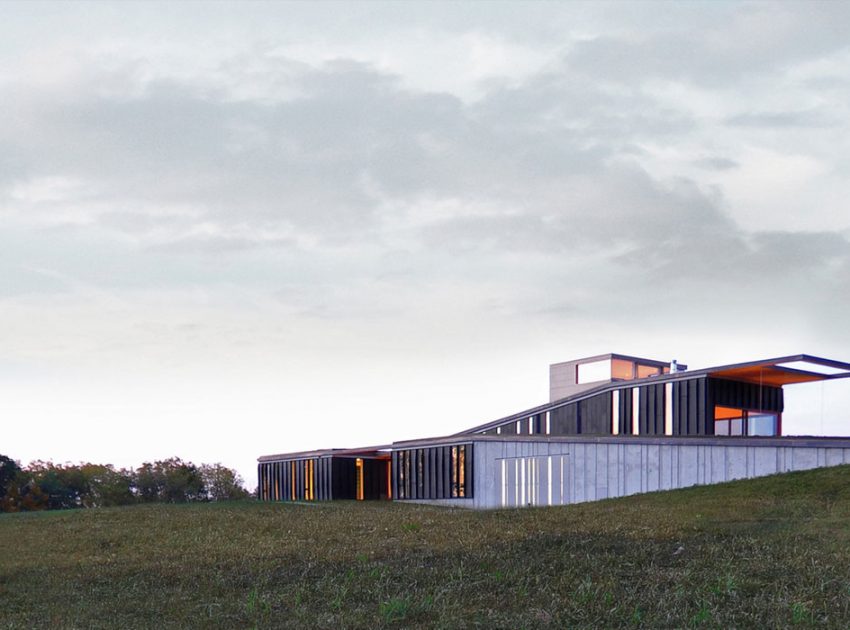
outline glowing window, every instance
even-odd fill
[[[719,406],[715,406],[714,418],[715,436],[773,436],[777,434],[778,420],[778,414]]]
[[[658,376],[661,372],[661,368],[657,367],[637,364],[637,378],[645,378],[654,376]]]
[[[714,416],[715,420],[714,427],[714,434],[718,436],[728,436],[743,435],[743,424],[745,412],[740,409],[718,406],[716,406]]]
[[[632,380],[634,377],[634,362],[622,359],[613,359],[611,363],[611,377],[616,380]]]
[[[364,474],[363,461],[361,458],[357,458],[355,462],[356,472],[356,500],[360,501],[364,500]]]

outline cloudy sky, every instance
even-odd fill
[[[257,455],[328,446],[356,446],[453,432],[548,400],[548,363],[611,351],[685,362],[693,368],[799,353],[850,359],[850,3],[391,3],[227,4],[0,3],[0,451],[21,460],[92,461],[129,465],[172,455],[235,466],[253,487]],[[788,432],[850,434],[850,382],[790,387],[785,422]]]

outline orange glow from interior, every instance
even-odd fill
[[[364,500],[364,473],[363,460],[360,458],[356,458],[356,471],[357,479],[356,496],[356,500],[360,501]]]
[[[611,365],[611,375],[613,379],[628,380],[632,380],[634,377],[634,366],[633,362],[622,359],[613,359]]]
[[[715,406],[715,410],[714,417],[715,420],[732,419],[743,418],[743,410],[739,409],[720,406]]]
[[[827,377],[817,374],[803,374],[790,372],[775,368],[769,365],[726,369],[711,373],[711,376],[746,381],[751,383],[772,386],[780,386],[788,384],[825,380]]]
[[[637,378],[644,378],[654,376],[660,375],[660,368],[651,366],[637,364]]]

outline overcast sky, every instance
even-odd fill
[[[117,3],[0,3],[0,452],[20,460],[91,461],[130,465],[175,455],[200,463],[220,461],[239,470],[253,488],[260,454],[334,446],[355,446],[450,433],[547,401],[549,363],[612,351],[687,363],[693,368],[799,353],[850,359],[850,3],[380,3]],[[850,381],[789,387],[785,429],[793,433],[850,434]]]

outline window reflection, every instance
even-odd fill
[[[637,364],[637,378],[645,378],[654,376],[658,376],[661,372],[661,368],[657,367]]]
[[[715,406],[714,423],[714,434],[718,436],[777,436],[778,414],[719,406]]]
[[[634,377],[634,362],[621,359],[613,359],[611,367],[611,377],[616,380],[632,380]]]

